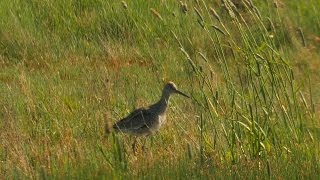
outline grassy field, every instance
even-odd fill
[[[320,2],[316,0],[301,1],[237,0],[153,1],[137,0],[133,1],[101,0],[0,0],[0,177],[7,179],[179,179],[187,178],[198,179],[320,179],[320,91]],[[168,81],[174,81],[179,89],[193,97],[189,100],[176,95],[172,98],[167,117],[167,124],[154,136],[140,139],[138,151],[135,155],[131,148],[134,138],[121,134],[105,135],[104,125],[114,123],[135,108],[148,105],[158,100],[163,86]]]

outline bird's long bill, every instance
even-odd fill
[[[191,97],[182,92],[178,90],[176,90],[176,94],[177,93],[186,97],[190,98]]]

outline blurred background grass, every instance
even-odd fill
[[[121,1],[84,0],[78,1],[2,0],[0,4],[0,93],[1,163],[0,170],[1,176],[12,178],[143,178],[226,178],[296,178],[317,177],[319,173],[319,85],[320,22],[319,17],[320,3],[316,0],[302,2],[286,1],[191,1]],[[168,122],[157,135],[146,139],[147,152],[140,152],[135,156],[131,149],[132,138],[122,135],[104,136],[104,123],[112,123],[124,116],[134,108],[150,104],[159,98],[163,84],[169,80],[174,81],[180,89],[192,96],[192,101],[174,96],[168,114]]]

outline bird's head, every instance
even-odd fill
[[[182,92],[177,89],[177,87],[173,82],[169,81],[165,86],[163,92],[164,90],[164,93],[169,95],[175,93],[182,95],[189,98],[191,97]]]

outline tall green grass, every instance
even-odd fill
[[[288,62],[277,51],[272,37],[267,30],[257,8],[252,3],[244,3],[244,11],[251,16],[247,21],[231,2],[224,0],[224,6],[230,17],[232,32],[238,36],[229,35],[230,30],[223,23],[214,9],[204,4],[195,10],[198,16],[198,21],[203,31],[203,36],[210,40],[215,54],[215,64],[221,72],[217,75],[212,66],[213,59],[208,59],[200,49],[196,55],[190,56],[181,42],[181,49],[186,56],[191,65],[201,88],[197,101],[199,108],[199,112],[205,116],[212,129],[206,131],[205,143],[214,144],[220,147],[226,146],[221,149],[226,156],[230,156],[232,162],[237,162],[244,158],[257,158],[268,159],[268,154],[272,151],[282,152],[291,149],[292,144],[313,140],[311,135],[307,133],[306,125],[312,121],[313,114],[311,109],[314,105],[306,102],[305,98],[296,85],[293,72]],[[218,76],[220,83],[216,83],[212,76]],[[260,35],[260,39],[253,36],[253,32]],[[222,27],[226,33],[222,34]],[[211,149],[216,150],[215,145]]]
[[[319,46],[312,38],[319,33],[318,2],[313,0],[309,3],[285,2],[276,6],[268,1],[160,1],[107,1],[95,0],[67,1],[19,1],[0,1],[0,65],[2,69],[0,73],[0,122],[1,138],[0,159],[0,175],[7,178],[113,178],[165,179],[173,178],[315,178],[319,176],[319,149],[318,98],[316,75],[308,74],[317,63]],[[105,136],[104,127],[106,123],[112,123],[129,113],[133,108],[150,104],[159,98],[163,82],[173,80],[180,88],[192,96],[192,101],[173,96],[166,126],[155,136],[142,139],[139,146],[145,145],[146,150],[140,148],[135,156],[131,149],[133,138],[120,134]],[[308,79],[296,68],[301,52],[305,52],[313,59],[303,71],[312,78]]]

